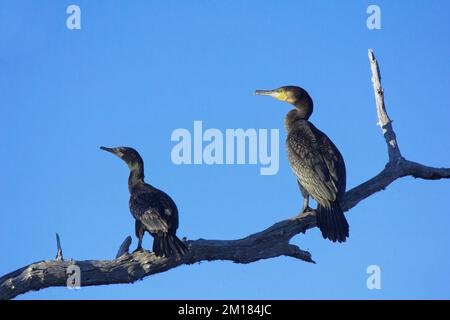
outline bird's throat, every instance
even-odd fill
[[[308,117],[309,119],[310,114],[306,113],[302,110],[297,109],[293,109],[289,112],[287,114],[284,122],[286,131],[289,132],[293,129],[297,128],[301,122],[308,122]]]
[[[293,104],[296,108],[295,111],[295,115],[298,119],[307,120],[308,120],[311,115],[313,111],[313,103],[311,99],[309,98],[305,98]]]
[[[138,186],[144,183],[144,174],[143,167],[139,166],[133,168],[131,169],[130,167],[130,173],[128,181],[128,185],[129,189],[130,192]]]

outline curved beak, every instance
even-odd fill
[[[115,155],[117,155],[117,152],[115,148],[110,148],[102,146],[99,148],[105,151],[109,152]]]

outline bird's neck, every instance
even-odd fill
[[[135,164],[137,165],[130,166],[130,173],[128,181],[128,185],[130,193],[137,187],[144,184],[144,171],[143,164]]]
[[[311,99],[307,98],[302,100],[304,101],[299,101],[294,104],[296,108],[291,110],[285,117],[285,127],[287,132],[290,132],[293,128],[297,127],[299,122],[307,121],[311,115],[313,111],[313,103]]]
[[[309,95],[305,95],[300,99],[296,100],[293,104],[295,106],[296,110],[296,115],[298,119],[307,120],[308,120],[311,115],[313,111],[313,102],[310,96]]]

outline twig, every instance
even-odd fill
[[[129,253],[129,248],[132,242],[132,240],[131,236],[127,236],[126,238],[121,245],[116,255],[116,259],[120,257]]]
[[[58,233],[56,233],[57,249],[57,254],[55,258],[56,261],[61,261],[63,260],[62,247],[61,249],[60,237]]]

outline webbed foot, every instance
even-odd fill
[[[133,254],[139,252],[144,252],[145,250],[140,246],[139,246],[131,253]]]
[[[299,214],[300,217],[308,216],[310,213],[311,212],[314,210],[308,206],[306,206]]]

